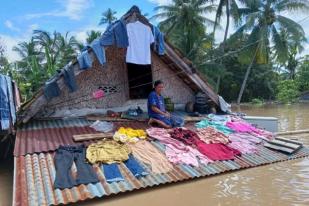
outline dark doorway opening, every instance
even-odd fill
[[[129,63],[127,63],[128,76],[129,86],[129,95],[130,99],[143,99],[147,98],[152,89],[152,76],[151,65],[141,65]]]

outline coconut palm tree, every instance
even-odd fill
[[[280,30],[284,29],[290,37],[296,42],[301,41],[306,37],[303,28],[298,23],[287,17],[280,15],[281,12],[288,11],[292,12],[295,11],[304,11],[309,9],[309,4],[307,0],[253,0],[242,0],[244,7],[238,9],[240,19],[240,23],[244,22],[241,27],[237,30],[233,36],[235,37],[243,35],[249,32],[250,34],[246,43],[247,47],[239,54],[239,60],[245,63],[249,63],[238,97],[237,103],[240,103],[246,84],[249,75],[253,64],[256,63],[261,64],[265,64],[269,62],[269,57],[272,51],[278,60],[278,61],[283,62],[287,60],[288,56],[288,48],[286,39],[283,39],[279,34]]]
[[[100,25],[108,24],[109,25],[116,20],[118,19],[115,16],[115,14],[118,12],[111,10],[113,9],[109,8],[104,12],[103,11],[102,16],[100,21],[99,24]]]
[[[171,4],[162,6],[158,6],[154,10],[160,12],[152,17],[153,18],[163,20],[159,23],[159,27],[165,32],[166,36],[170,38],[171,42],[178,47],[182,47],[181,50],[185,55],[189,54],[194,47],[196,40],[201,38],[201,37],[205,36],[205,25],[214,25],[215,22],[204,16],[208,13],[215,11],[215,5],[208,5],[208,0],[173,0]],[[179,40],[179,36],[182,36],[181,40]]]
[[[89,44],[94,40],[100,37],[102,33],[99,31],[90,30],[92,31],[88,32],[87,31],[87,35],[86,42]]]
[[[75,57],[77,56],[77,52],[80,50],[79,45],[80,44],[73,35],[71,37],[67,31],[65,35],[58,35],[58,42],[60,54],[57,61],[57,67],[60,68],[64,67],[65,65]]]

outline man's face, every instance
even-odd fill
[[[162,90],[163,92],[164,86],[163,84],[160,84],[156,86],[155,91],[159,94],[161,94]]]

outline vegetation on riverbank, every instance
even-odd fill
[[[303,50],[303,46],[306,41],[304,30],[299,23],[281,14],[287,10],[290,14],[297,12],[309,13],[309,3],[305,0],[238,0],[221,0],[217,1],[207,0],[174,0],[168,5],[155,8],[156,15],[149,19],[159,21],[159,26],[171,43],[181,51],[185,57],[191,60],[196,68],[206,75],[209,81],[221,96],[229,101],[238,102],[252,102],[256,104],[262,104],[266,101],[295,102],[300,93],[309,89],[309,57],[300,57]],[[46,31],[34,31],[31,39],[27,42],[19,42],[14,49],[19,54],[22,60],[15,62],[8,62],[5,53],[5,49],[0,47],[0,72],[11,76],[17,81],[22,94],[25,100],[29,99],[39,87],[59,69],[78,54],[83,47],[83,43],[77,41],[75,37],[68,33],[64,34],[57,32],[50,33]],[[102,14],[102,18],[99,24],[108,25],[116,20],[116,11],[109,9]],[[97,31],[89,31],[86,41],[88,43],[102,34]],[[213,40],[220,29],[225,31],[222,42],[218,43]],[[228,37],[228,32],[231,26],[236,27],[236,31]],[[205,17],[212,14],[216,16],[215,21]],[[226,18],[226,25],[220,25],[222,18]]]

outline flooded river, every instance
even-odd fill
[[[298,205],[309,205],[309,158],[305,158],[296,160],[263,166],[201,179],[155,188],[125,194],[112,197],[85,202],[79,205],[131,206],[148,205],[146,206],[165,205],[173,206],[218,205],[248,205],[252,206],[257,205]],[[240,111],[249,115],[268,116],[279,117],[279,130],[282,131],[292,130],[309,129],[309,104],[296,104],[294,105],[271,105],[259,107],[253,106],[242,106],[239,108],[234,107],[234,111]],[[0,163],[0,205],[6,206],[11,204],[12,192],[12,163]],[[309,147],[309,133],[298,138]]]

